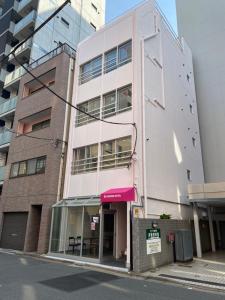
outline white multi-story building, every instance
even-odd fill
[[[204,182],[202,164],[198,121],[191,51],[183,40],[179,40],[173,32],[154,1],[148,1],[133,9],[104,27],[96,33],[79,44],[77,51],[77,61],[73,102],[81,111],[72,110],[64,195],[64,199],[54,207],[50,252],[57,252],[63,254],[73,254],[80,259],[94,259],[101,262],[110,257],[116,259],[126,259],[126,266],[130,266],[130,222],[132,217],[151,218],[159,218],[161,214],[168,214],[175,219],[192,219],[192,210],[188,201],[187,185],[191,182]],[[103,121],[95,120],[80,111],[86,112]]]

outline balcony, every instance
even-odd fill
[[[5,79],[5,83],[4,88],[8,90],[12,90],[13,89],[18,88],[19,84],[19,81],[22,76],[26,73],[23,67],[22,66],[16,69],[12,72],[6,75]]]
[[[36,16],[37,15],[35,10],[33,10],[20,21],[15,25],[14,32],[14,37],[18,39],[22,39],[26,37],[33,29],[35,24]]]
[[[20,16],[24,17],[25,16],[31,11],[36,9],[38,4],[38,0],[21,0],[19,3],[17,10],[17,12]]]
[[[1,119],[15,111],[16,106],[17,102],[17,96],[15,97],[10,99],[0,104],[0,117]]]
[[[20,62],[20,63],[24,63],[25,60],[29,61],[30,53],[32,45],[32,38],[31,38],[20,46],[15,52],[15,54],[17,58]],[[9,57],[10,64],[11,63],[17,65],[17,63],[13,55],[11,54]],[[11,49],[12,52],[14,48],[15,50],[15,47]]]
[[[12,132],[8,130],[3,130],[5,131],[0,132],[0,149],[2,149],[9,146],[10,143],[12,138]]]
[[[7,167],[3,166],[1,167],[0,168],[0,182],[4,181],[5,173],[5,168]]]

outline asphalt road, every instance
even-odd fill
[[[72,266],[60,263],[43,260],[31,257],[12,254],[0,253],[0,300],[67,300],[71,299],[88,300],[116,300],[120,299],[139,300],[195,300],[225,300],[225,294],[214,293],[195,290],[157,282],[118,276],[87,269]]]

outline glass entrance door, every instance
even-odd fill
[[[104,215],[103,228],[103,258],[109,258],[114,256],[115,250],[115,212],[104,212],[103,217]]]

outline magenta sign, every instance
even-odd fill
[[[111,189],[101,194],[100,198],[102,203],[122,202],[128,202],[135,201],[135,191],[134,187],[129,187],[127,188],[117,188]]]

